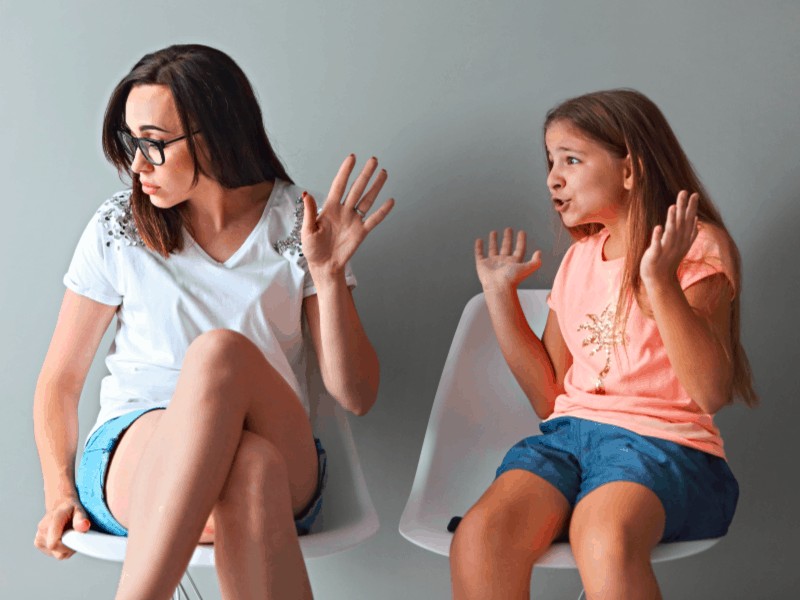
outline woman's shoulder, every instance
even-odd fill
[[[117,192],[103,201],[95,211],[85,228],[84,235],[94,238],[103,246],[120,248],[124,246],[144,246],[144,242],[138,232],[132,210],[130,189],[126,189]]]

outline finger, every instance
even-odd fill
[[[378,163],[377,158],[373,156],[366,163],[361,172],[352,185],[344,203],[347,208],[355,208],[377,167]]]
[[[480,261],[484,258],[484,254],[483,242],[482,238],[475,239],[474,251],[476,262]]]
[[[663,229],[661,225],[657,225],[653,230],[651,238],[650,248],[652,248],[657,255],[660,253],[661,249],[662,233]]]
[[[83,510],[76,508],[72,521],[72,526],[74,530],[83,533],[89,530],[91,524],[87,516]]]
[[[302,227],[302,231],[309,233],[312,233],[317,230],[317,219],[318,215],[316,202],[312,195],[304,191],[302,197],[304,207],[304,211]]]
[[[382,222],[392,209],[395,204],[395,199],[390,198],[380,206],[374,213],[364,220],[364,226],[367,232],[368,233],[373,230],[376,226]]]
[[[697,237],[699,229],[698,224],[698,218],[695,216],[693,219],[693,223],[690,240],[689,243],[689,248],[692,245]]]
[[[532,255],[530,260],[528,261],[528,265],[533,268],[538,269],[541,265],[541,250],[536,250]]]
[[[498,252],[497,237],[497,231],[492,230],[489,235],[489,243],[488,256],[497,256]]]
[[[669,245],[673,241],[675,234],[675,221],[676,205],[672,204],[668,209],[666,224],[663,230],[663,234],[660,240],[662,245]]]
[[[678,195],[675,206],[675,227],[677,232],[682,232],[685,219],[685,213],[687,204],[688,192],[681,190]]]
[[[354,154],[350,154],[342,163],[333,181],[327,197],[326,203],[331,202],[340,203],[344,195],[349,178],[355,164],[356,158]]]
[[[360,200],[356,207],[364,213],[368,212],[372,206],[382,188],[388,178],[388,175],[385,169],[381,169],[378,173],[375,180],[368,191]]]
[[[47,549],[54,553],[69,551],[69,549],[61,543],[61,539],[66,522],[70,519],[65,509],[60,509],[55,512],[54,516],[49,525],[46,537],[46,545]]]
[[[694,193],[689,197],[688,204],[686,214],[686,219],[687,223],[693,223],[697,215],[699,204],[699,200],[700,196],[698,193]]]
[[[517,234],[516,244],[514,250],[513,256],[519,261],[523,261],[526,251],[526,234],[524,231],[520,230]]]
[[[510,255],[512,250],[512,243],[513,231],[511,227],[504,228],[502,243],[500,253],[505,256]]]

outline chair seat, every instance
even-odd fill
[[[430,551],[447,556],[452,536],[446,528],[452,516],[463,516],[490,485],[505,453],[521,439],[539,433],[539,420],[505,362],[496,340],[483,294],[479,294],[468,302],[458,325],[443,371],[434,401],[413,486],[399,525],[400,533],[411,542]],[[548,290],[519,290],[519,299],[532,329],[539,337],[543,332],[548,312],[546,301]],[[660,544],[652,552],[652,562],[659,562],[688,556],[708,549],[720,540],[708,540]],[[560,568],[577,568],[568,543],[556,543],[536,563],[537,567]]]
[[[379,521],[365,482],[345,411],[328,394],[319,393],[313,420],[315,435],[320,438],[328,456],[327,470],[327,482],[323,495],[322,509],[309,534],[300,537],[300,544],[305,559],[312,559],[344,551],[364,541],[376,533],[379,527]],[[127,538],[93,531],[82,533],[69,529],[62,537],[63,543],[75,551],[99,559],[123,562],[127,545]],[[212,544],[200,544],[194,551],[189,566],[214,566],[214,548]]]

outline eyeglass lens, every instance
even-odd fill
[[[146,159],[153,164],[159,165],[162,159],[157,145],[144,139],[139,140],[138,146],[136,141],[127,131],[119,131],[119,137],[123,145],[124,150],[131,161],[134,159],[137,147],[141,149]]]

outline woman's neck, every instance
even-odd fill
[[[272,190],[273,182],[266,181],[250,186],[244,186],[232,189],[226,189],[219,186],[197,195],[187,201],[186,215],[195,231],[200,229],[216,233],[220,233],[231,226],[235,226],[244,219],[249,221],[251,216],[255,213],[261,214]]]

